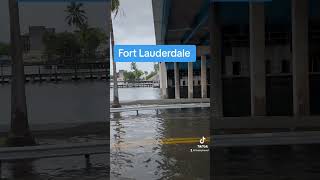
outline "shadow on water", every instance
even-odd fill
[[[228,180],[230,179],[235,180],[246,179],[251,180],[262,179],[283,180],[281,179],[290,180],[309,179],[315,180],[320,178],[320,153],[319,155],[320,145],[280,145],[278,146],[245,147],[229,148],[216,148],[212,154],[213,160],[214,179],[219,180]]]
[[[76,157],[54,158],[34,160],[15,161],[7,163],[4,163],[3,171],[2,175],[3,179],[26,180],[44,180],[55,179],[59,180],[61,179],[65,180],[78,179],[84,180],[95,179],[105,179],[109,176],[108,161],[106,155],[96,155],[91,157],[91,165],[87,166],[84,157]]]
[[[17,179],[21,178],[22,177],[36,177],[36,175],[33,170],[34,168],[32,162],[28,161],[17,161],[13,163],[12,162],[10,169],[12,173],[12,178]]]

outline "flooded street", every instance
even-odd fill
[[[181,139],[195,138],[199,140],[202,136],[209,137],[209,113],[208,109],[197,108],[198,109],[166,110],[161,110],[158,115],[153,111],[143,111],[139,112],[139,116],[136,116],[135,112],[117,114],[113,114],[110,124],[111,128],[110,143],[111,154],[110,158],[111,166],[111,179],[131,178],[139,180],[168,179],[181,179],[185,180],[192,179],[209,179],[210,170],[209,172],[210,159],[209,152],[190,152],[190,149],[194,148],[199,144],[198,141],[194,143],[184,143]],[[166,140],[170,139],[172,143],[166,144],[161,143],[161,140]]]
[[[67,157],[41,159],[30,161],[29,160],[23,161],[19,161],[7,163],[3,163],[2,174],[3,179],[26,180],[50,180],[48,179],[61,180],[77,179],[86,180],[105,180],[109,176],[108,171],[109,162],[107,153],[102,155],[92,155],[90,158],[91,165],[90,169],[86,168],[85,158],[83,156]],[[38,143],[42,145],[49,145],[57,144],[61,145],[66,144],[86,142],[105,142],[107,138],[106,136],[96,135],[92,135],[88,136],[78,136],[67,138],[37,138]]]
[[[198,145],[198,139],[209,136],[209,113],[208,109],[195,108],[195,109],[161,110],[158,115],[155,111],[140,111],[138,117],[135,112],[115,113],[110,115],[110,149],[111,179],[120,180],[127,178],[139,180],[168,179],[209,179],[209,168],[210,161],[208,152],[189,152]],[[50,83],[27,83],[27,94],[30,125],[35,134],[38,143],[44,145],[89,142],[105,142],[108,138],[108,129],[104,124],[107,119],[105,108],[108,101],[105,82],[92,81],[76,83],[72,82]],[[3,164],[3,179],[21,179],[25,180],[50,179],[106,179],[108,172],[109,159],[108,155],[92,155],[91,160],[92,165],[90,169],[85,168],[85,157],[52,158],[29,161],[22,161]],[[119,89],[120,101],[125,102],[137,100],[160,99],[159,89],[151,88],[125,88]],[[10,116],[10,107],[6,106],[10,103],[10,85],[4,85],[0,88],[1,104],[1,131],[4,136],[9,128]],[[197,139],[190,143],[189,139]],[[169,143],[162,142],[170,139]]]
[[[50,83],[46,82],[40,83],[27,83],[26,88],[29,120],[30,126],[39,145],[61,145],[74,143],[93,142],[105,142],[109,139],[108,135],[107,116],[106,109],[108,100],[107,95],[107,86],[105,81],[81,81],[77,82],[69,81],[65,81],[57,83]],[[33,180],[62,179],[64,180],[69,179],[95,179],[99,180],[108,177],[109,158],[107,153],[103,155],[91,155],[91,161],[92,165],[90,169],[86,169],[85,158],[80,156],[74,157],[53,158],[30,161],[23,161],[3,163],[2,170],[2,179],[9,179]],[[0,129],[1,137],[6,136],[10,126],[10,84],[4,84],[0,86],[0,111],[1,115],[0,120]]]

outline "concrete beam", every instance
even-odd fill
[[[264,5],[263,3],[251,2],[249,6],[249,11],[250,11],[249,15],[250,37],[250,72],[251,94],[251,116],[262,116],[266,115],[266,93],[265,58],[265,22]]]
[[[188,62],[188,98],[193,98],[193,64],[192,62]]]
[[[213,121],[214,122],[210,124],[212,129],[215,125],[215,122],[220,119],[221,119],[223,115],[222,96],[222,79],[221,74],[222,52],[222,37],[221,26],[219,20],[219,5],[216,3],[210,3],[209,14],[209,20],[210,26],[209,24],[210,32],[210,51],[211,59],[210,57],[211,63],[210,77],[211,83],[210,93],[211,105],[211,110]]]
[[[203,56],[211,54],[210,53],[210,46],[197,46],[196,51],[197,56]]]
[[[308,60],[309,62],[308,51],[308,16],[309,10],[308,12],[309,1],[296,0],[292,0],[292,58],[293,65],[292,63],[293,85],[293,102],[294,112],[293,110],[295,116],[301,116],[310,114],[309,93],[309,72],[308,67],[309,69]]]
[[[175,89],[175,99],[180,99],[180,84],[179,69],[179,63],[175,62],[174,63],[174,73]]]
[[[208,7],[209,2],[208,0],[204,0],[198,14],[195,17],[191,26],[192,28],[184,34],[182,39],[181,40],[182,43],[184,44],[188,44],[193,37],[200,28],[204,25],[208,18]]]
[[[201,97],[203,98],[207,98],[207,73],[206,60],[206,56],[201,56]]]
[[[166,66],[164,62],[161,62],[159,65],[159,70],[160,74],[159,74],[161,94],[161,98],[164,99],[168,98],[167,89],[167,71]]]

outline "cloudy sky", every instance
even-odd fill
[[[152,0],[120,0],[120,10],[119,14],[115,17],[113,21],[115,38],[115,44],[144,44],[151,45],[155,44],[155,36],[153,20]],[[137,63],[138,67],[144,71],[153,71],[153,63]],[[117,63],[117,70],[123,69],[128,71],[130,68],[130,63]]]
[[[65,21],[66,13],[65,11],[66,7],[70,3],[60,2],[46,2],[42,3],[36,2],[25,2],[19,3],[20,13],[21,34],[28,33],[29,26],[44,26],[51,27],[55,28],[57,32],[66,31],[72,30]],[[106,30],[107,28],[107,14],[110,13],[107,7],[106,2],[93,2],[89,3],[84,3],[84,8],[87,14],[90,26],[99,27]],[[9,19],[8,4],[8,0],[0,0],[0,41],[5,42],[9,42]]]

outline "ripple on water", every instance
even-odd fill
[[[209,136],[209,130],[208,109],[184,109],[182,110],[162,110],[158,115],[153,111],[139,111],[139,117],[135,112],[121,113],[112,116],[110,123],[111,129],[111,155],[110,159],[111,163],[111,174],[115,177],[131,177],[137,179],[146,179],[150,180],[155,179],[209,179],[209,153],[190,153],[190,148],[195,146],[195,144],[178,144],[164,145],[159,142],[159,140],[170,138],[193,137]],[[129,159],[131,161],[125,161]]]

